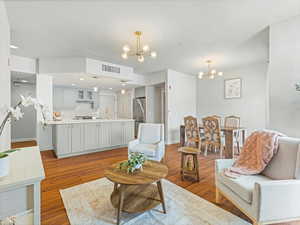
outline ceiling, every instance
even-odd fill
[[[118,64],[123,64],[133,67],[137,73],[145,74],[168,68],[191,74],[195,74],[205,66],[204,61],[211,58],[218,70],[259,62],[268,62],[268,25],[281,21],[293,16],[300,14],[300,0],[193,0],[178,1],[174,0],[156,0],[152,1],[140,0],[115,0],[109,1],[93,0],[41,1],[7,0],[6,2],[12,34],[12,44],[19,46],[18,50],[13,50],[12,54],[31,57],[61,57],[80,56],[93,58]],[[156,59],[147,58],[144,63],[138,63],[135,58],[126,60],[121,59],[122,46],[127,43],[132,45],[136,42],[132,33],[137,30],[143,31],[142,42],[148,45],[159,54]]]

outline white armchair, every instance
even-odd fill
[[[285,137],[279,138],[279,150],[267,167],[260,175],[242,176],[235,179],[230,178],[224,175],[223,169],[231,167],[234,161],[233,159],[224,159],[216,160],[216,168],[215,172],[216,184],[216,202],[220,204],[221,195],[227,198],[251,219],[255,225],[270,224],[282,222],[287,222],[295,220],[300,220],[300,210],[299,210],[300,194],[300,139]]]
[[[132,152],[139,152],[144,153],[147,158],[152,160],[161,161],[163,158],[165,153],[164,132],[164,125],[162,124],[145,123],[141,123],[139,126],[138,133],[138,138],[128,143],[128,155]]]

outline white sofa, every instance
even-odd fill
[[[129,141],[128,148],[128,155],[132,152],[139,152],[144,153],[147,158],[148,159],[152,160],[161,161],[163,158],[165,153],[164,132],[164,125],[162,124],[146,123],[143,123],[139,124],[138,134],[138,138],[137,139],[130,142]]]
[[[232,202],[235,205],[251,219],[255,225],[269,224],[283,222],[287,222],[296,220],[300,220],[300,146],[300,139],[285,137],[279,138],[279,147],[278,152],[273,158],[265,170],[260,175],[242,176],[236,179],[229,178],[223,174],[223,169],[231,167],[234,161],[231,159],[222,159],[216,160],[215,176],[216,188],[216,202],[219,203],[222,195]]]

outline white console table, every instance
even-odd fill
[[[40,183],[45,177],[44,170],[40,154],[39,147],[29,147],[27,148],[23,148],[19,151],[10,154],[10,174],[6,177],[0,179],[0,220],[10,216],[13,216],[29,210],[31,210],[33,215],[33,221],[31,221],[31,224],[36,225],[40,225],[41,218],[40,215],[40,203],[41,199],[40,196],[41,194]]]

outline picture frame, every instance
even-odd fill
[[[231,78],[233,79],[228,79],[224,80],[224,98],[227,99],[232,99],[241,98],[242,85],[242,81],[241,78]]]

